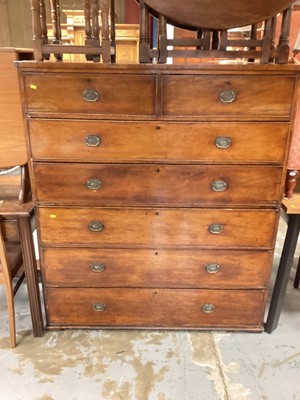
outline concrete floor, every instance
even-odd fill
[[[279,326],[271,335],[264,333],[191,332],[183,331],[133,331],[79,330],[46,332],[43,338],[33,338],[31,334],[31,326],[26,287],[22,286],[16,297],[16,316],[18,335],[18,346],[14,349],[9,349],[9,337],[4,290],[0,288],[0,400],[221,400],[300,400],[300,290],[293,289],[292,285],[297,259],[291,277]],[[281,221],[278,236],[272,281],[273,283],[285,232],[285,223]]]

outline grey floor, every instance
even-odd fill
[[[16,296],[16,316],[18,335],[18,346],[14,349],[9,349],[9,338],[4,289],[0,288],[0,400],[185,400],[296,400],[300,398],[300,289],[296,290],[292,286],[297,260],[295,260],[278,328],[270,335],[266,333],[243,333],[168,331],[122,331],[81,330],[46,332],[43,338],[32,338],[31,325],[26,288],[25,284]],[[277,243],[272,280],[273,284],[286,227],[281,220]],[[300,249],[298,244],[297,255]]]

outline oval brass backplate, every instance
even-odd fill
[[[85,144],[89,147],[97,147],[101,144],[101,140],[99,136],[97,135],[87,135],[85,139]]]
[[[106,310],[106,304],[104,303],[98,302],[100,303],[97,303],[93,304],[93,310],[98,312],[102,312]]]
[[[90,231],[95,232],[101,232],[104,228],[104,224],[102,222],[98,221],[91,221],[88,226],[90,230]]]
[[[105,264],[101,263],[94,263],[93,265],[92,263],[90,267],[93,272],[97,273],[101,273],[105,271]]]
[[[232,143],[232,142],[231,138],[227,137],[219,136],[221,137],[217,137],[215,141],[215,146],[219,149],[226,149],[230,147]]]
[[[201,308],[202,312],[206,313],[210,314],[208,313],[212,313],[214,312],[216,307],[214,306],[216,305],[211,304],[207,303],[209,304],[203,304]]]
[[[209,227],[209,231],[213,234],[218,234],[222,233],[224,229],[224,225],[220,224],[211,224]]]
[[[87,184],[88,189],[93,190],[99,190],[102,186],[102,182],[97,178],[92,178],[88,179],[86,184]]]
[[[226,190],[227,188],[227,183],[225,181],[221,180],[216,180],[212,182],[211,185],[212,190],[218,192],[222,192]]]
[[[219,98],[222,103],[231,103],[235,101],[236,99],[236,93],[232,90],[225,90],[220,93]]]
[[[88,89],[84,91],[82,95],[83,95],[83,99],[87,102],[94,102],[98,101],[99,97],[99,93],[94,89]]]
[[[220,266],[218,264],[214,263],[210,263],[209,265],[208,263],[205,267],[207,273],[212,274],[218,273],[220,269]]]

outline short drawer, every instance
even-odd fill
[[[194,209],[169,209],[161,208],[153,209],[93,208],[75,208],[43,207],[38,210],[42,244],[83,246],[88,245],[98,247],[112,246],[125,248],[134,246],[147,247],[199,246],[254,247],[271,248],[274,244],[274,234],[277,221],[278,212],[274,210]]]
[[[50,248],[42,248],[42,269],[47,287],[122,287],[167,288],[266,288],[269,279],[272,251],[203,250],[139,249],[130,249]]]
[[[202,162],[239,162],[245,164],[251,162],[283,162],[285,154],[290,123],[199,123],[129,122],[62,120],[64,121],[32,119],[28,121],[32,156],[34,160],[61,160],[89,162],[122,162],[126,161],[139,162],[155,161],[164,162]]]
[[[24,78],[26,105],[28,113],[59,113],[66,114],[70,113],[85,114],[116,115],[155,115],[156,77],[152,75],[102,74],[91,75],[83,74],[75,74],[51,73],[49,74],[25,74]]]
[[[271,117],[278,120],[278,118],[290,118],[292,104],[295,84],[295,77],[269,76],[217,76],[213,75],[201,76],[194,75],[187,76],[173,75],[163,77],[163,95],[162,114],[165,116],[213,116],[217,119],[234,117],[239,119],[244,118],[252,118],[256,120],[262,118]]]
[[[241,328],[257,330],[262,328],[262,318],[265,295],[265,291],[195,290],[141,289],[84,289],[80,290],[69,288],[47,288],[46,294],[47,319],[50,326],[64,326],[68,327],[79,326],[113,326],[126,327],[203,328],[229,328],[236,329]]]
[[[206,205],[263,205],[278,204],[281,192],[282,167],[236,166],[166,165],[116,164],[94,164],[34,163],[34,172],[37,200],[57,203],[71,204],[75,201],[82,204],[91,204],[109,206],[127,205],[131,206],[152,205],[157,206],[164,205],[188,207]]]

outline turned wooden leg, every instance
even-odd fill
[[[287,174],[285,189],[285,197],[289,199],[291,199],[293,195],[293,192],[296,186],[298,177],[299,177],[299,173],[300,171],[294,170],[289,170],[288,169]]]

